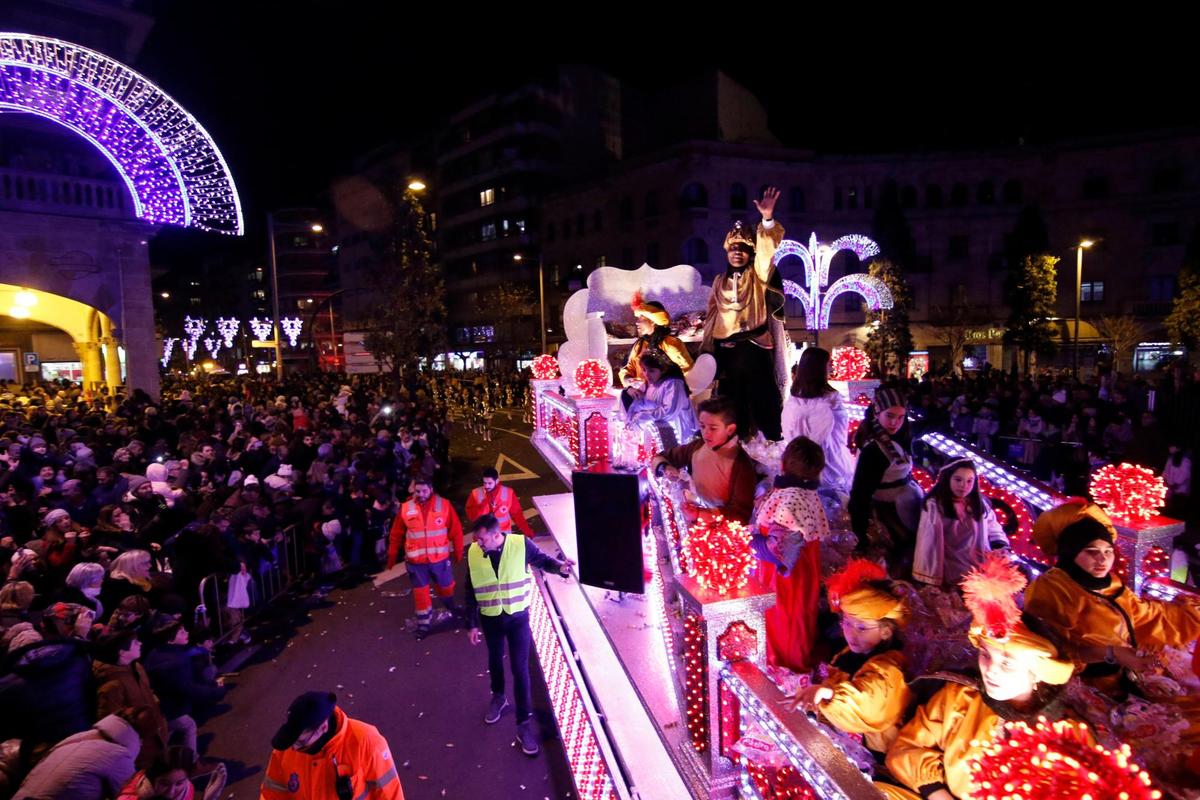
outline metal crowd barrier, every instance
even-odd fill
[[[234,625],[229,612],[229,572],[213,573],[203,578],[199,585],[200,604],[196,608],[194,614],[195,623],[214,633],[214,642],[223,642],[249,619],[286,592],[289,587],[304,574],[304,561],[303,544],[296,525],[283,529],[283,541],[272,541],[273,563],[261,562],[260,569],[251,571],[248,587],[249,606],[243,610],[243,621]]]

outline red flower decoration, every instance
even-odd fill
[[[596,398],[604,396],[612,385],[612,371],[607,362],[596,359],[586,359],[577,365],[574,372],[575,383],[581,395],[586,398]]]
[[[535,358],[531,365],[531,370],[533,378],[540,380],[550,380],[558,377],[560,373],[560,368],[557,359],[553,356],[546,353]]]
[[[700,519],[692,525],[683,545],[683,556],[690,566],[692,575],[703,588],[721,595],[725,595],[746,585],[754,563],[750,542],[750,532],[746,526],[738,522],[726,519],[718,515],[711,519]]]
[[[973,786],[971,797],[977,800],[1016,800],[1020,798],[1089,798],[1093,800],[1158,800],[1163,794],[1152,785],[1149,775],[1134,762],[1128,745],[1112,750],[1093,744],[1086,725],[1066,721],[1048,722],[1041,718],[1032,728],[1025,722],[1006,722],[1004,731],[984,747],[983,754],[970,762]]]
[[[845,346],[834,348],[831,355],[831,376],[834,380],[847,381],[855,381],[864,379],[869,373],[871,366],[870,357],[860,348]]]
[[[1127,463],[1116,465],[1107,465],[1093,474],[1090,486],[1090,493],[1097,504],[1104,507],[1109,516],[1125,521],[1147,520],[1157,515],[1165,503],[1166,487],[1162,479],[1148,468]]]

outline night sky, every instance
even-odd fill
[[[499,33],[487,40],[450,25],[368,10],[363,3],[240,3],[164,1],[137,67],[165,87],[206,125],[230,161],[250,214],[260,214],[267,206],[310,202],[355,157],[388,140],[417,137],[445,113],[503,83],[513,83],[538,67],[521,56],[554,40],[529,33]],[[1168,58],[1156,66],[1102,63],[1101,52],[1074,58],[1058,48],[1038,60],[1013,50],[991,52],[985,43],[955,51],[907,43],[891,48],[856,48],[836,42],[799,58],[794,48],[768,48],[739,60],[698,62],[694,57],[650,47],[651,58],[619,62],[590,58],[617,48],[596,46],[549,56],[597,63],[619,78],[640,86],[663,84],[711,66],[720,67],[760,96],[769,111],[771,128],[785,144],[828,151],[895,151],[1035,142],[1062,136],[1185,123],[1200,118],[1192,104],[1160,102]]]
[[[724,28],[759,35],[766,32],[749,19],[707,20],[707,35],[628,19],[599,5],[550,11],[530,24],[531,6],[445,7],[454,16],[430,17],[411,3],[152,0],[156,23],[134,68],[154,79],[205,125],[229,161],[244,202],[249,238],[261,240],[267,208],[318,204],[332,177],[350,169],[353,159],[388,141],[419,139],[442,115],[558,60],[595,63],[635,87],[660,86],[717,66],[761,97],[773,131],[786,144],[825,152],[897,152],[1025,144],[1146,128],[1200,124],[1200,104],[1177,102],[1175,76],[1195,76],[1191,58],[1161,46],[1152,60],[1078,34],[1047,35],[1042,41],[981,38],[977,30],[952,34],[962,40],[923,42],[897,33],[895,42],[848,38],[850,32],[822,38],[815,29],[795,28],[812,36],[723,44],[713,36]],[[615,22],[612,32],[581,41],[583,34]],[[545,26],[557,22],[559,35],[547,34]]]

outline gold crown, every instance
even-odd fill
[[[724,243],[724,249],[727,251],[731,250],[734,245],[740,244],[747,245],[752,251],[756,249],[756,241],[754,232],[750,230],[739,219],[733,226],[727,234]]]

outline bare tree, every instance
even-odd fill
[[[1131,314],[1121,316],[1103,316],[1096,321],[1095,326],[1101,337],[1109,341],[1113,352],[1113,362],[1114,370],[1120,371],[1121,362],[1126,358],[1132,359],[1132,355],[1144,332],[1141,324]],[[1130,366],[1132,370],[1132,360]]]
[[[983,317],[972,309],[966,301],[965,287],[959,284],[955,289],[952,301],[946,305],[934,305],[930,307],[930,322],[937,340],[949,348],[951,368],[955,374],[962,374],[968,336],[971,328],[984,322]]]

